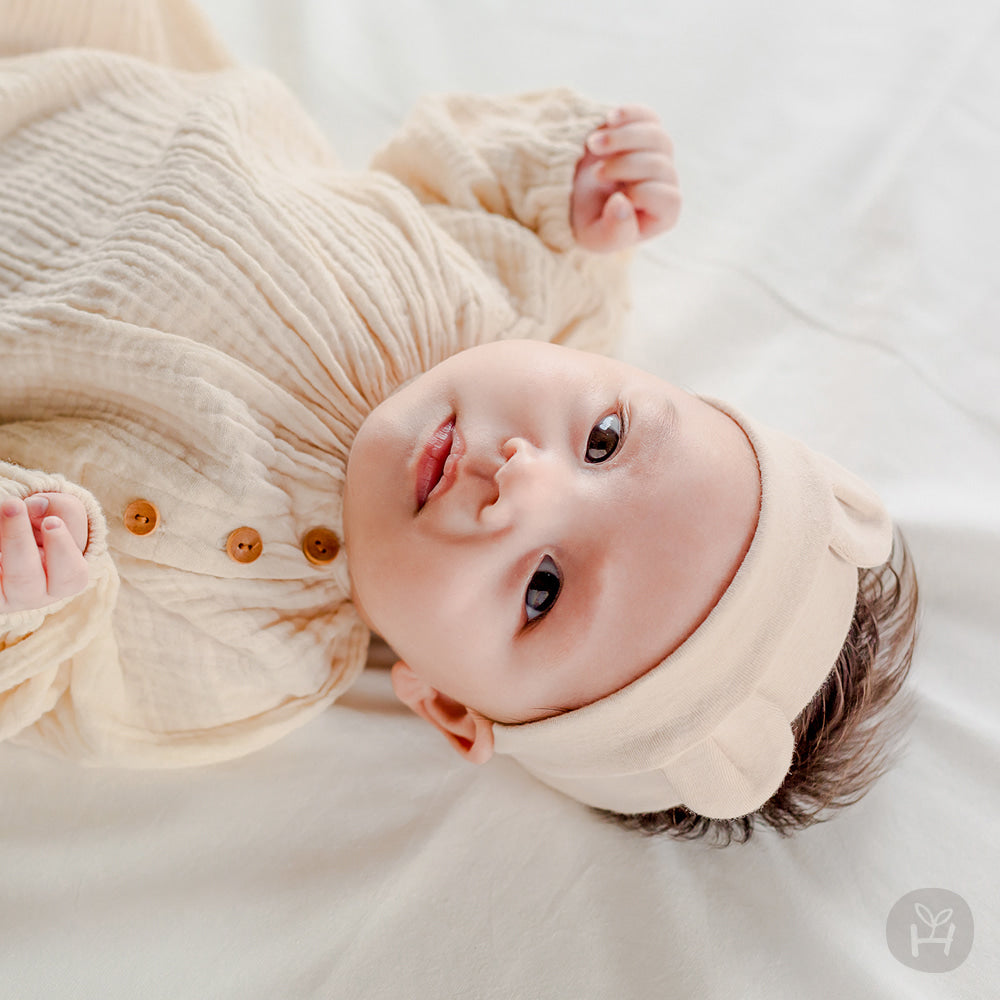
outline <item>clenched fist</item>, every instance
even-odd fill
[[[78,498],[62,493],[39,493],[22,500],[8,497],[0,505],[0,613],[38,609],[83,591],[88,584],[89,574],[84,555],[88,541],[88,524],[85,506]]]
[[[673,162],[673,145],[654,111],[641,105],[629,105],[614,110],[603,125],[588,136],[585,151],[577,165],[571,203],[571,223],[578,244],[592,251],[605,252],[625,249],[671,228],[677,221],[681,203],[677,174]]]

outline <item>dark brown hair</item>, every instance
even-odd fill
[[[733,819],[710,819],[679,805],[661,812],[626,815],[600,810],[594,812],[628,829],[686,840],[705,838],[710,847],[749,842],[756,823],[768,824],[784,837],[830,818],[834,811],[858,801],[896,760],[900,738],[911,721],[915,706],[912,690],[901,691],[909,671],[918,630],[918,586],[911,554],[897,525],[890,559],[880,567],[859,570],[859,587],[853,623],[836,662],[820,689],[793,722],[795,746],[791,768],[776,793],[754,813]]]

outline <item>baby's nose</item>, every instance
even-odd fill
[[[481,516],[484,525],[493,529],[507,528],[516,525],[526,528],[543,528],[559,514],[569,498],[569,492],[566,471],[556,457],[538,448],[524,438],[510,438],[502,444],[501,453],[504,460],[494,477],[497,496],[493,503],[484,508]]]

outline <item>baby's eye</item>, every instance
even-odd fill
[[[546,614],[554,604],[557,598],[561,585],[558,569],[550,557],[545,556],[529,582],[525,597],[525,606],[529,623]]]
[[[615,453],[622,439],[622,421],[619,413],[613,413],[606,416],[593,427],[589,436],[586,458],[586,462],[597,464],[605,461]]]

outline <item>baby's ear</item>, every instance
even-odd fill
[[[391,678],[394,691],[397,697],[417,714],[439,729],[462,756],[476,764],[485,763],[493,754],[493,739],[492,722],[474,710],[463,705],[438,691],[429,685],[404,661],[397,661],[391,669]]]

